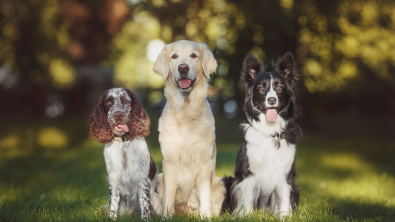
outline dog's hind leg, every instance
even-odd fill
[[[163,191],[163,179],[162,174],[158,175],[155,175],[154,179],[150,181],[150,200],[153,210],[154,213],[157,214],[162,214],[162,207],[163,201],[162,203]]]
[[[290,171],[287,176],[287,182],[291,187],[291,192],[290,197],[291,199],[292,209],[295,210],[299,202],[300,192],[300,191],[295,182],[296,176],[297,176],[296,174],[295,159],[290,170]]]
[[[224,200],[226,196],[226,189],[223,181],[222,178],[218,177],[213,177],[212,184],[212,211],[213,215],[217,216],[220,214]]]

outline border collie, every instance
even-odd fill
[[[299,190],[295,183],[296,174],[295,165],[295,146],[302,135],[300,127],[295,122],[298,111],[295,94],[295,86],[299,77],[296,71],[296,63],[291,53],[287,52],[275,65],[275,71],[266,72],[263,65],[251,54],[247,55],[241,76],[246,92],[244,107],[247,119],[246,123],[241,125],[244,130],[244,139],[237,155],[235,170],[235,178],[231,189],[235,215],[245,215],[255,209],[273,213],[281,218],[291,216],[299,201]]]

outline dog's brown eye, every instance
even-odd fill
[[[125,100],[124,103],[129,103],[129,101],[127,100]]]
[[[262,91],[265,89],[263,87],[259,87],[259,90]]]
[[[111,101],[107,101],[106,104],[111,105],[113,103]]]
[[[177,54],[173,54],[171,58],[175,59],[179,57],[178,56]]]
[[[191,54],[190,58],[191,57],[192,58],[196,58],[197,56],[195,53]]]
[[[277,89],[278,90],[282,90],[283,87],[282,86],[278,86]]]

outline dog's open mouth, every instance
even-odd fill
[[[278,116],[277,111],[278,113],[278,108],[276,108],[272,107],[274,108],[269,108],[265,110],[266,117],[269,122],[275,122]]]
[[[185,78],[178,80],[177,83],[179,87],[183,89],[187,89],[193,86],[196,80],[186,79],[188,78]]]
[[[128,132],[129,130],[128,126],[125,124],[116,124],[115,126],[114,124],[114,129],[115,131],[120,133],[123,132]]]

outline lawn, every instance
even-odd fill
[[[108,195],[105,166],[103,155],[103,145],[86,138],[87,126],[80,123],[86,123],[86,119],[81,120],[31,121],[29,126],[19,127],[26,120],[18,120],[16,125],[14,120],[4,120],[0,133],[0,221],[111,221],[103,210],[103,205],[108,203]],[[297,183],[302,191],[300,204],[291,221],[395,221],[395,164],[393,160],[395,153],[395,143],[391,141],[383,141],[379,138],[335,135],[330,136],[312,132],[306,133],[297,147],[297,168],[298,176]],[[242,139],[242,133],[238,128],[238,120],[230,121],[217,117],[217,142],[218,152],[216,172],[218,176],[232,175],[236,154]],[[159,147],[156,118],[151,127],[152,133],[147,139],[151,154],[161,172],[161,155]],[[278,221],[274,216],[255,213],[245,218],[237,218],[233,221]],[[198,217],[180,216],[172,219],[172,221],[200,221]],[[213,221],[227,221],[232,219],[229,213],[213,219]],[[118,221],[140,220],[138,217],[121,216]],[[160,221],[159,217],[152,220]]]

